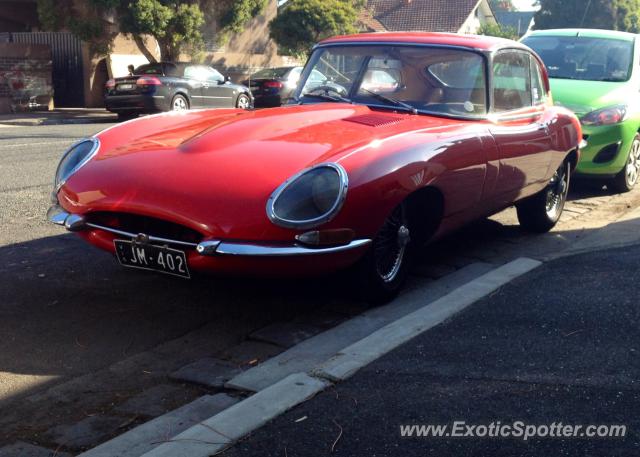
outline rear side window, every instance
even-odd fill
[[[530,63],[530,58],[528,54],[523,52],[508,51],[497,54],[493,62],[493,80],[494,112],[500,112],[509,111],[527,107],[532,105],[531,88]]]
[[[536,105],[545,103],[547,96],[542,71],[538,62],[533,56],[530,56],[531,64],[532,90],[532,94],[533,104]]]

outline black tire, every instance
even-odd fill
[[[637,134],[634,138],[624,167],[611,181],[609,184],[612,190],[621,193],[629,192],[634,188],[637,183],[640,176],[640,135]]]
[[[379,232],[374,239],[368,252],[358,263],[355,267],[357,291],[359,297],[372,304],[382,304],[390,301],[397,296],[407,278],[413,256],[413,244],[411,240],[406,205],[402,203],[388,216]]]
[[[138,115],[137,113],[133,112],[120,112],[118,113],[117,114],[119,123],[120,122],[130,120],[137,117]]]
[[[570,163],[565,162],[555,173],[548,185],[540,192],[516,204],[518,219],[522,228],[528,231],[539,233],[545,233],[552,229],[558,221],[563,211],[569,189],[571,169]]]
[[[190,106],[188,100],[185,96],[180,94],[176,94],[172,99],[171,101],[170,110],[173,111],[181,111],[188,110]]]
[[[250,109],[251,107],[251,102],[249,96],[243,93],[238,96],[238,97],[236,101],[236,107],[242,109]]]

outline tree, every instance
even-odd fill
[[[37,10],[42,29],[55,31],[67,29],[84,41],[89,43],[92,51],[96,54],[103,54],[107,53],[116,34],[103,19],[105,15],[119,4],[120,0],[88,0],[78,4],[72,0],[37,0]]]
[[[145,34],[152,36],[158,41],[162,60],[176,59],[185,50],[196,50],[203,45],[202,31],[205,21],[203,6],[216,12],[214,20],[219,20],[220,26],[219,31],[222,36],[228,31],[241,32],[250,19],[261,13],[268,0],[37,0],[38,14],[43,30],[60,30],[67,29],[89,44],[95,55],[104,55],[108,52],[118,32],[118,27],[112,27],[104,18],[111,15],[119,26],[119,31],[129,34],[149,61],[155,61],[154,55],[149,49],[144,39]]]
[[[311,49],[318,41],[334,35],[353,33],[357,32],[357,21],[360,10],[364,7],[364,0],[289,0],[281,12],[269,25],[271,38],[277,43],[283,53],[300,57],[308,55]]]
[[[502,26],[498,24],[483,24],[477,32],[478,35],[484,35],[505,38],[518,41],[519,37],[518,33],[515,28],[506,26]]]
[[[627,31],[637,33],[640,29],[640,0],[540,0],[540,9],[535,16],[535,29],[561,28],[595,28]]]
[[[197,3],[178,2],[169,0],[130,0],[122,2],[119,9],[120,25],[121,31],[132,36],[147,59],[151,61],[156,60],[142,39],[142,35],[150,35],[156,39],[160,48],[160,52],[162,60],[173,60],[177,59],[182,49],[187,45],[195,49],[203,45],[201,29],[204,24],[204,14]]]

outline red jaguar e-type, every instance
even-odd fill
[[[570,174],[578,159],[581,139],[580,124],[572,112],[553,106],[546,71],[539,58],[526,46],[503,39],[465,35],[418,33],[385,33],[335,37],[316,46],[302,74],[292,102],[289,106],[261,111],[230,109],[191,111],[155,115],[120,124],[72,146],[63,157],[56,173],[54,203],[48,214],[50,221],[77,233],[92,244],[115,254],[123,265],[189,277],[191,271],[243,274],[288,275],[326,272],[355,265],[367,295],[378,300],[390,299],[403,283],[413,248],[465,224],[515,204],[523,228],[546,232],[558,221],[567,196]]]

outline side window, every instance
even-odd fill
[[[533,104],[535,105],[542,104],[546,102],[546,91],[542,74],[538,61],[531,55],[531,66],[532,88],[531,90],[532,94]]]
[[[224,76],[219,72],[215,69],[211,67],[205,67],[207,71],[207,80],[210,81],[215,81],[219,82],[224,81]]]
[[[508,51],[497,54],[493,62],[493,73],[494,107],[494,112],[502,112],[527,107],[532,105],[530,68],[530,60],[528,54],[521,52],[510,52]]]
[[[199,76],[198,67],[196,66],[186,66],[184,70],[184,78],[191,79],[199,79],[198,76]]]

